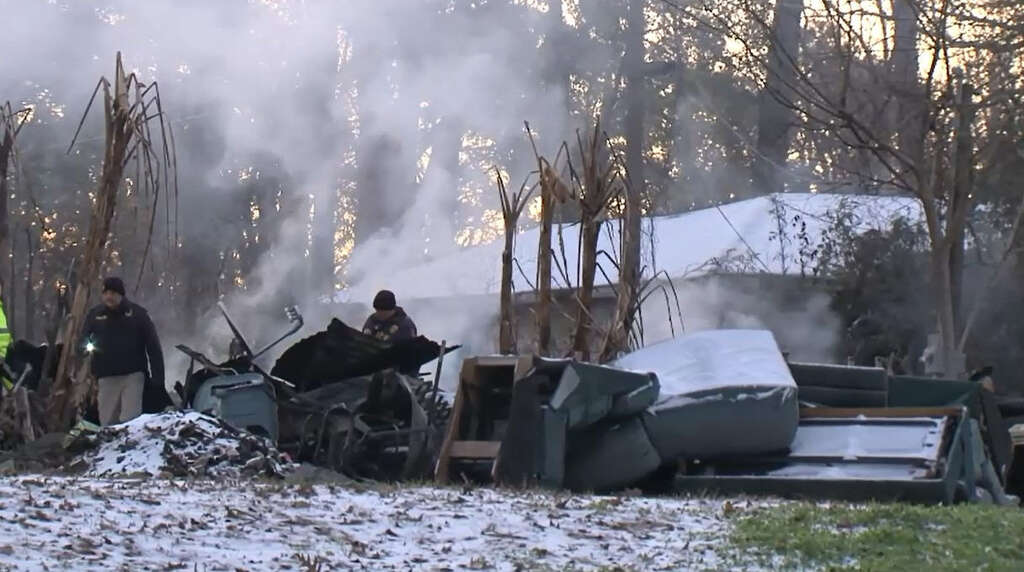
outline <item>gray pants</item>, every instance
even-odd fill
[[[99,378],[98,406],[101,425],[105,426],[128,421],[137,417],[142,413],[142,400],[145,377],[142,371],[124,375]]]

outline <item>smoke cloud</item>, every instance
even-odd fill
[[[227,180],[244,178],[243,170],[256,156],[275,166],[284,194],[299,204],[273,235],[259,237],[266,245],[244,290],[228,292],[226,303],[256,346],[277,336],[285,304],[298,304],[306,319],[305,334],[323,328],[335,314],[358,327],[369,308],[366,294],[386,286],[411,301],[417,285],[389,283],[394,270],[455,251],[459,204],[456,189],[468,179],[479,183],[474,208],[498,206],[491,176],[464,156],[446,162],[438,130],[454,130],[448,144],[462,148],[463,134],[476,133],[491,142],[497,161],[517,182],[534,164],[521,124],[526,119],[538,130],[542,153],[554,155],[558,142],[572,138],[577,125],[569,114],[562,86],[547,84],[544,54],[534,42],[555,24],[545,12],[520,3],[377,0],[327,2],[256,0],[114,0],[73,2],[69,0],[0,0],[0,12],[8,23],[0,40],[0,98],[33,103],[67,142],[98,77],[111,74],[114,52],[123,52],[127,67],[146,81],[159,81],[169,120],[177,134],[182,197],[178,221],[185,249],[225,250],[219,227],[239,224],[225,219],[225,205],[247,200],[239,185],[227,186]],[[425,335],[490,352],[496,299],[463,302],[454,314],[448,305],[416,301],[407,308]],[[309,251],[312,237],[332,236],[340,223],[334,207],[347,191],[346,207],[370,218],[359,223],[380,231],[364,238],[348,259],[344,277],[352,294],[333,304],[331,285],[316,279],[309,266],[334,258]],[[199,330],[181,328],[176,316],[150,304],[169,346],[184,341],[218,359],[226,354],[229,332],[214,311],[199,319]],[[719,307],[735,307],[737,296],[711,285],[684,288],[684,314],[695,325],[705,313],[711,325]],[[352,189],[362,182],[357,159],[380,162],[374,209],[351,202]],[[580,73],[607,69],[618,57],[610,47],[570,56]],[[168,353],[168,380],[179,379],[185,363],[172,351]],[[664,322],[653,308],[645,317],[652,336]],[[756,325],[741,311],[723,325]],[[408,171],[429,152],[431,160],[422,173]],[[821,336],[807,334],[808,348],[825,346]],[[87,124],[87,138],[102,136],[94,119]],[[272,200],[261,208],[284,208]]]

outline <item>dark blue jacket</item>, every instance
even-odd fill
[[[85,320],[82,343],[91,342],[96,346],[92,355],[91,370],[97,378],[142,372],[162,387],[164,382],[164,365],[162,351],[155,327],[147,312],[144,308],[125,299],[118,308],[110,309],[101,304],[90,311]]]

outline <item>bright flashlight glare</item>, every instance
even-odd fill
[[[96,347],[95,346],[92,342],[88,342],[85,347],[86,354],[87,353],[93,353]]]

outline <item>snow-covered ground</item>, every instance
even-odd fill
[[[12,477],[0,479],[0,568],[36,570],[466,570],[583,570],[616,567],[641,570],[696,570],[729,566],[722,560],[732,504],[703,499],[616,498],[417,487],[361,489],[338,485],[292,486],[249,481],[177,481],[158,479],[128,480]]]

